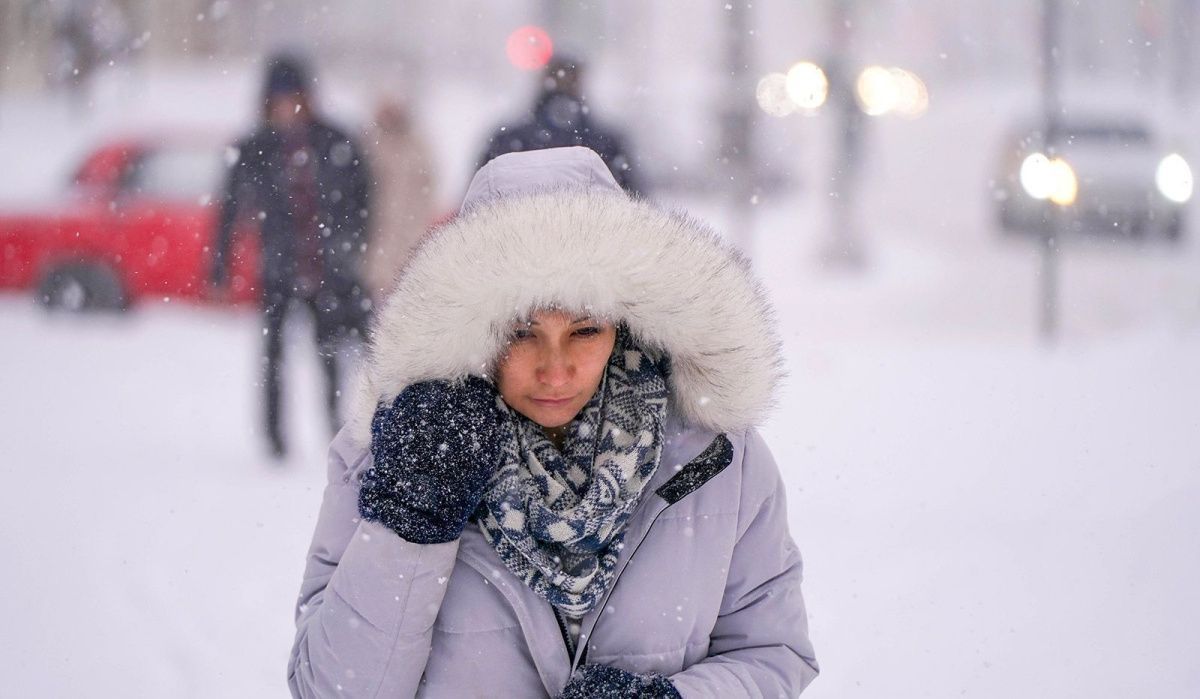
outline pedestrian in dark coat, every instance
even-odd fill
[[[369,174],[360,146],[350,137],[315,114],[310,99],[310,80],[304,64],[293,56],[280,55],[269,61],[262,99],[262,119],[251,134],[239,142],[225,182],[212,261],[211,282],[219,289],[227,282],[228,258],[236,225],[247,218],[255,222],[261,243],[261,298],[264,315],[264,375],[266,432],[274,455],[281,456],[286,452],[280,422],[284,322],[292,306],[304,306],[312,315],[326,381],[326,402],[332,430],[341,426],[338,412],[339,378],[337,351],[340,342],[363,334],[370,302],[360,281],[360,257],[367,241]]]
[[[785,488],[771,452],[755,427],[770,406],[780,377],[780,345],[768,302],[745,261],[710,231],[686,216],[665,213],[622,193],[598,155],[578,147],[501,155],[475,174],[459,217],[424,237],[378,313],[354,414],[330,447],[328,480],[297,603],[297,632],[287,675],[294,697],[535,697],[592,698],[795,697],[818,675],[801,590],[802,558],[789,532]]]
[[[486,148],[478,163],[480,167],[499,155],[512,152],[574,146],[583,146],[597,153],[608,167],[620,187],[631,194],[644,194],[643,183],[634,159],[628,150],[624,136],[618,131],[598,124],[583,93],[584,67],[577,58],[556,55],[545,67],[541,88],[528,119],[517,124],[498,127],[488,140]]]

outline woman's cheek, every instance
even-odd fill
[[[510,347],[509,352],[496,365],[496,387],[502,398],[511,406],[519,394],[519,361],[515,360],[514,353]]]

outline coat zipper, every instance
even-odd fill
[[[558,623],[559,628],[562,635],[567,652],[569,661],[573,663],[575,652],[575,647],[571,640],[570,633],[562,614],[558,608],[551,605],[551,608]]]
[[[587,639],[581,639],[580,653],[576,656],[574,652],[571,653],[572,659],[571,671],[572,675],[578,667],[583,664],[586,659],[589,641],[600,621],[609,600],[620,578],[632,563],[633,558],[641,547],[661,514],[677,503],[670,503],[659,511],[646,529],[646,533],[631,553],[620,573],[613,581],[606,592],[597,615]],[[568,643],[568,649],[572,644]],[[560,627],[562,623],[560,619]]]

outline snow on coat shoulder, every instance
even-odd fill
[[[672,409],[688,423],[719,432],[737,432],[760,423],[771,405],[783,369],[773,312],[746,259],[703,224],[683,214],[665,211],[621,193],[599,156],[583,147],[500,155],[477,172],[459,217],[428,235],[402,270],[396,287],[377,315],[369,357],[360,380],[351,426],[356,443],[369,443],[369,420],[379,402],[389,401],[411,382],[486,374],[503,350],[510,322],[536,309],[555,306],[624,322],[648,349],[664,352],[671,358]]]

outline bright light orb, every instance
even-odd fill
[[[805,112],[813,112],[822,106],[827,99],[829,87],[828,79],[824,71],[814,63],[806,61],[797,63],[791,67],[786,75],[785,87],[788,99],[799,109]]]
[[[1052,190],[1052,185],[1049,174],[1049,160],[1043,153],[1033,153],[1026,157],[1022,163],[1019,173],[1019,179],[1022,187],[1029,196],[1037,200],[1044,200],[1049,198]]]
[[[1074,171],[1066,161],[1059,158],[1051,159],[1041,153],[1033,153],[1025,158],[1020,168],[1019,179],[1023,188],[1030,197],[1039,200],[1049,200],[1061,206],[1069,206],[1076,200],[1078,192],[1078,182]]]
[[[924,83],[915,73],[899,68],[890,68],[889,72],[896,84],[898,93],[894,111],[903,116],[910,118],[920,117],[928,109],[929,101],[928,89]]]
[[[1186,160],[1176,152],[1164,157],[1157,167],[1155,180],[1157,187],[1162,195],[1170,201],[1181,204],[1185,203],[1190,200],[1194,188],[1193,174]]]
[[[759,106],[764,112],[772,116],[779,117],[787,116],[795,111],[796,106],[788,96],[787,83],[787,76],[781,73],[775,72],[768,74],[760,79],[756,88],[756,99]]]
[[[1049,198],[1054,203],[1061,206],[1069,206],[1075,202],[1078,192],[1078,181],[1073,169],[1065,160],[1055,158],[1050,161],[1051,176],[1053,184],[1053,188]]]
[[[878,116],[883,115],[895,109],[900,101],[901,95],[901,87],[892,71],[880,66],[869,66],[860,73],[856,81],[856,94],[860,106],[863,112],[871,116]]]
[[[548,62],[553,53],[553,44],[547,32],[539,26],[529,25],[514,30],[508,37],[506,44],[506,55],[511,64],[522,70],[531,71],[543,68]]]

